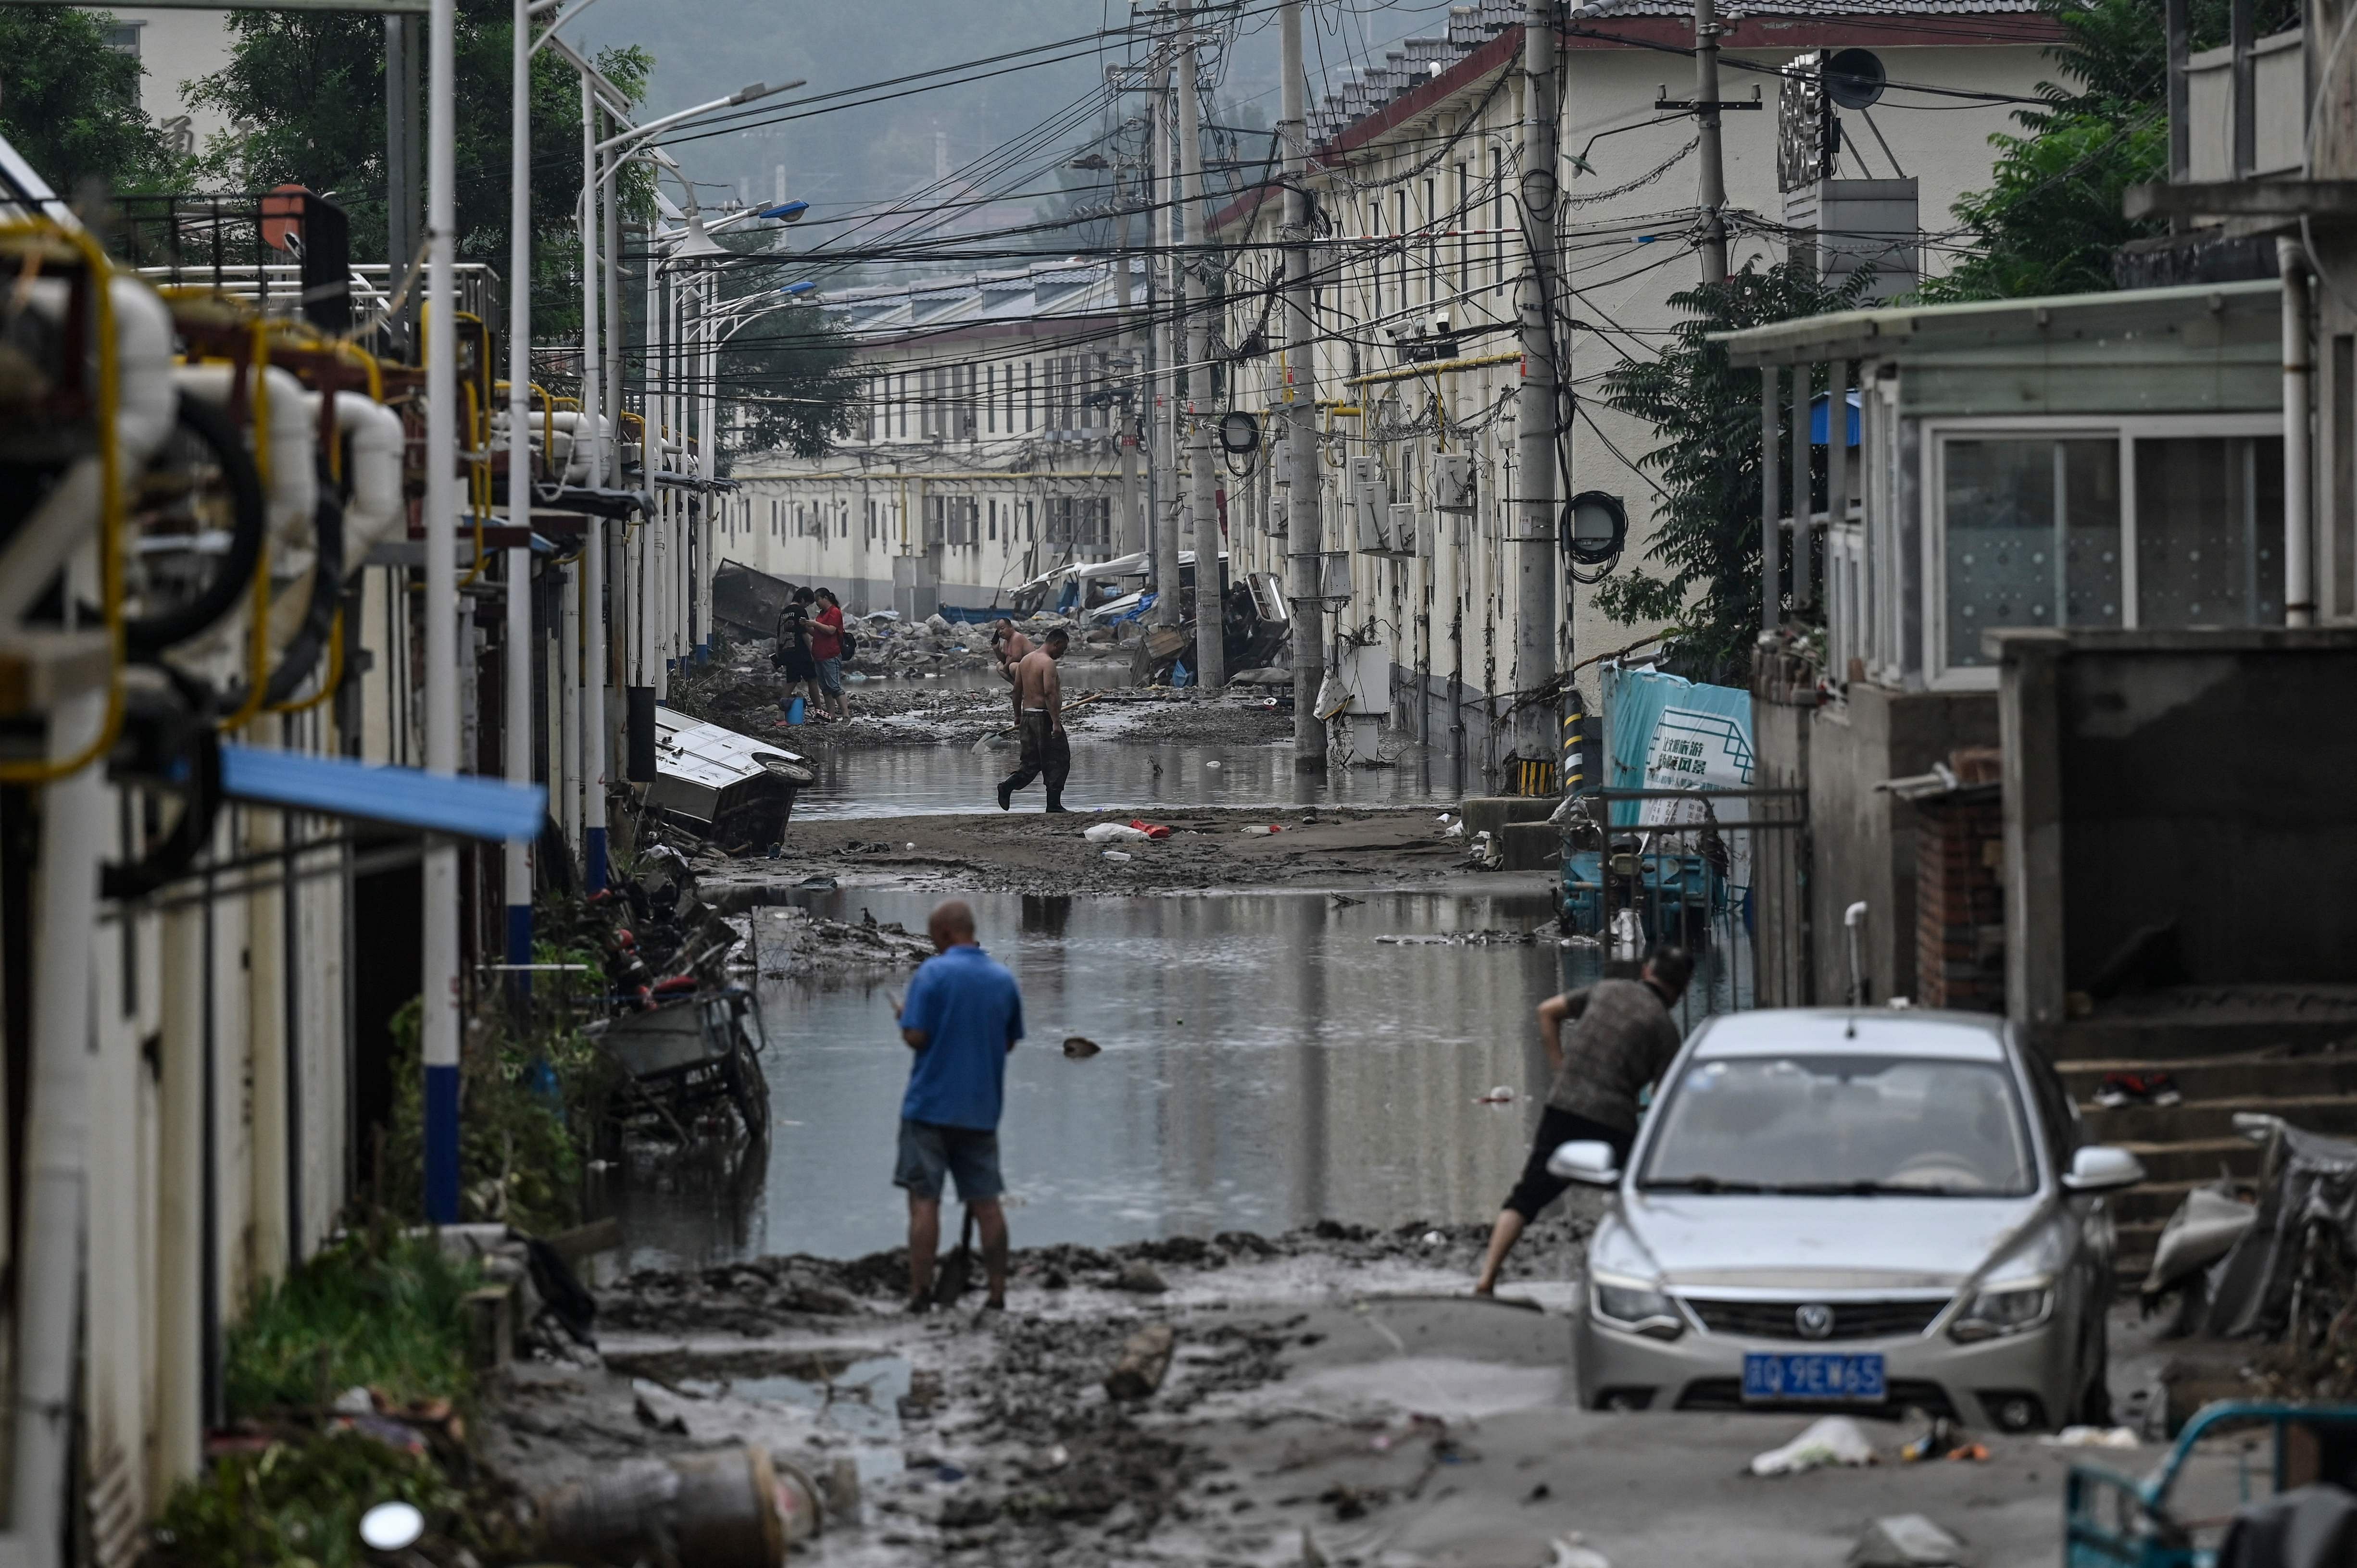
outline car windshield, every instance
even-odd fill
[[[1647,1189],[1827,1194],[1892,1192],[1932,1196],[2018,1196],[2035,1190],[2035,1164],[2014,1083],[1996,1063],[1856,1054],[1795,1055],[1710,1058],[1691,1063],[1655,1113],[1661,1118],[1640,1185]]]

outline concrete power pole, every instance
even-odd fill
[[[1536,0],[1526,7],[1524,28],[1523,163],[1519,183],[1527,253],[1518,306],[1523,371],[1517,404],[1517,625],[1512,682],[1519,708],[1514,726],[1515,754],[1524,759],[1554,757],[1556,748],[1551,710],[1533,697],[1551,683],[1555,672],[1555,581],[1558,571],[1556,491],[1558,374],[1553,333],[1555,237],[1557,162],[1555,68],[1556,51],[1551,3]]]
[[[459,663],[455,533],[460,511],[457,473],[459,441],[456,367],[455,0],[433,0],[427,25],[426,304],[427,427],[421,615],[424,623],[425,760],[428,773],[455,777],[460,769],[459,683],[472,673]],[[423,1077],[424,1217],[430,1225],[452,1224],[459,1219],[460,898],[457,848],[450,839],[429,840],[423,859],[421,1059]]]
[[[507,519],[511,526],[528,531],[531,525],[530,381],[532,241],[530,217],[531,0],[513,0],[511,75],[511,215]],[[504,712],[502,715],[505,779],[511,785],[527,788],[532,782],[532,657],[537,650],[532,634],[530,548],[513,546],[505,552]],[[528,965],[533,954],[533,874],[530,844],[513,840],[504,847],[507,962]],[[507,990],[519,1000],[528,992],[528,975],[511,972]]]
[[[1315,335],[1311,308],[1308,137],[1301,0],[1285,0],[1281,11],[1281,91],[1278,131],[1284,166],[1283,222],[1286,379],[1281,413],[1286,427],[1290,598],[1293,619],[1296,772],[1322,774],[1328,766],[1325,728],[1315,709],[1324,675],[1320,467],[1317,432]]]
[[[1725,213],[1726,200],[1719,101],[1718,56],[1719,27],[1716,20],[1715,0],[1695,0],[1696,83],[1696,123],[1701,163],[1698,199],[1703,221],[1699,244],[1703,281],[1706,284],[1723,283],[1728,275]]]
[[[1176,470],[1176,370],[1179,361],[1174,328],[1184,303],[1183,275],[1174,263],[1177,201],[1173,199],[1170,73],[1158,68],[1149,99],[1153,117],[1152,156],[1156,210],[1156,271],[1164,281],[1154,326],[1159,368],[1150,403],[1155,487],[1154,550],[1155,625],[1174,627],[1180,623],[1180,504]]]
[[[1188,493],[1196,557],[1195,607],[1198,630],[1195,672],[1198,684],[1215,688],[1225,684],[1223,637],[1224,604],[1219,558],[1221,541],[1209,425],[1211,405],[1210,289],[1199,274],[1194,286],[1195,305],[1186,318],[1186,370],[1189,392],[1184,410],[1189,472]],[[1195,38],[1192,34],[1193,0],[1178,0],[1179,25],[1185,33],[1178,59],[1178,129],[1181,164],[1178,203],[1185,215],[1185,239],[1190,252],[1208,254]],[[1173,264],[1184,274],[1186,260],[1173,256]]]
[[[1115,290],[1118,352],[1128,363],[1120,379],[1129,390],[1129,398],[1109,405],[1110,421],[1115,428],[1120,465],[1119,495],[1119,532],[1113,553],[1116,557],[1140,552],[1146,548],[1148,532],[1141,510],[1137,451],[1139,406],[1138,394],[1144,386],[1142,355],[1132,321],[1131,217],[1119,162],[1115,162],[1113,199],[1116,212]]]

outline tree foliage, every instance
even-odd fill
[[[1674,625],[1681,664],[1696,679],[1732,683],[1747,681],[1751,644],[1760,623],[1760,371],[1731,367],[1726,349],[1706,340],[1710,335],[1851,306],[1869,281],[1862,272],[1839,287],[1820,284],[1809,272],[1781,263],[1770,266],[1748,265],[1723,284],[1705,284],[1671,297],[1680,319],[1657,360],[1625,362],[1605,376],[1607,405],[1651,424],[1662,440],[1640,463],[1659,477],[1662,498],[1654,542],[1644,559],[1656,570],[1637,569],[1605,580],[1597,602],[1616,622]]]
[[[1965,193],[1953,209],[1974,251],[1945,275],[1926,282],[1923,298],[1945,302],[2101,291],[2113,287],[2112,258],[2127,241],[2161,233],[2165,222],[2125,219],[2122,201],[2129,186],[2168,179],[2167,59],[2162,0],[2041,0],[2063,37],[2047,50],[2063,80],[2040,83],[2041,105],[2016,113],[2022,133],[1992,136],[1997,154],[1988,188]],[[2224,39],[2229,25],[2229,0],[2195,0],[2190,16],[2195,50]],[[2257,29],[2261,35],[2298,24],[2297,0],[2260,0]]]
[[[191,97],[227,114],[233,128],[212,138],[204,152],[204,171],[217,185],[251,191],[293,181],[331,197],[350,215],[355,257],[384,259],[388,235],[385,152],[387,90],[383,21],[374,15],[242,11],[230,14],[235,39],[229,66],[197,81]],[[507,271],[509,260],[511,6],[500,0],[458,0],[456,21],[456,196],[458,257]],[[580,92],[576,73],[551,51],[534,59],[531,100],[535,337],[550,338],[578,328],[580,263],[576,212],[581,183]],[[640,91],[652,58],[634,48],[603,51],[598,68],[626,92]]]
[[[101,181],[115,192],[153,190],[171,185],[181,169],[159,127],[141,111],[139,94],[143,68],[135,56],[111,47],[105,39],[112,16],[58,6],[0,5],[0,132],[59,193],[70,197],[87,181]]]

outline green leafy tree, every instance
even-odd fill
[[[1625,362],[1607,375],[1602,387],[1608,406],[1651,424],[1663,439],[1640,463],[1659,476],[1663,502],[1647,565],[1607,579],[1598,590],[1598,605],[1619,623],[1672,624],[1682,664],[1695,679],[1739,684],[1748,679],[1750,648],[1760,620],[1760,371],[1731,367],[1726,349],[1706,340],[1709,335],[1852,306],[1869,281],[1863,272],[1840,287],[1821,284],[1808,272],[1784,263],[1763,268],[1749,264],[1723,284],[1706,284],[1671,297],[1681,317],[1657,360]]]
[[[385,54],[382,20],[377,16],[331,13],[243,11],[231,15],[235,39],[229,66],[198,81],[191,97],[227,114],[233,129],[214,137],[205,151],[204,170],[217,185],[252,190],[294,182],[330,196],[350,214],[355,256],[382,259],[387,244]],[[456,197],[459,258],[507,270],[510,225],[510,99],[512,8],[499,0],[458,0],[456,31]],[[578,326],[580,257],[576,212],[580,190],[580,104],[577,75],[558,57],[546,52],[534,60],[531,102],[535,337],[560,338]],[[641,88],[652,57],[635,48],[603,51],[597,63],[616,85],[635,95]]]
[[[1952,271],[1921,288],[1926,300],[1946,302],[2100,291],[2113,287],[2113,259],[2124,242],[2165,231],[2165,223],[2125,219],[2122,200],[2131,185],[2166,181],[2168,175],[2167,63],[2162,0],[2044,0],[2043,8],[2064,36],[2048,49],[2063,80],[2040,84],[2044,104],[2016,113],[2023,134],[1992,136],[1997,155],[1989,188],[1965,193],[1953,209],[1973,249]],[[2224,40],[2229,26],[2228,0],[2196,0],[2191,14],[2194,49]],[[2295,0],[2260,0],[2257,30],[2262,35],[2298,24]]]
[[[783,235],[732,233],[719,235],[719,242],[743,258],[724,275],[725,309],[742,326],[724,339],[717,360],[720,397],[734,403],[720,459],[723,473],[731,469],[735,456],[781,450],[804,459],[823,456],[852,429],[862,391],[849,338],[838,317],[817,302],[803,303],[779,291],[802,275],[802,267],[785,252]]]
[[[158,126],[140,109],[139,90],[143,69],[136,57],[107,44],[112,16],[59,6],[0,5],[0,132],[59,193],[70,197],[85,181],[99,180],[116,192],[151,190],[173,184],[181,167]]]

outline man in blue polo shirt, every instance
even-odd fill
[[[973,911],[963,901],[949,900],[931,911],[928,930],[938,954],[920,966],[896,1015],[904,1041],[916,1054],[903,1103],[895,1184],[906,1189],[909,1202],[910,1310],[922,1312],[929,1303],[939,1241],[941,1200],[945,1174],[954,1176],[960,1200],[974,1216],[983,1248],[988,1283],[987,1308],[1003,1309],[1009,1249],[996,1130],[1002,1112],[1006,1058],[1023,1034],[1022,1003],[1015,978],[977,945]]]

